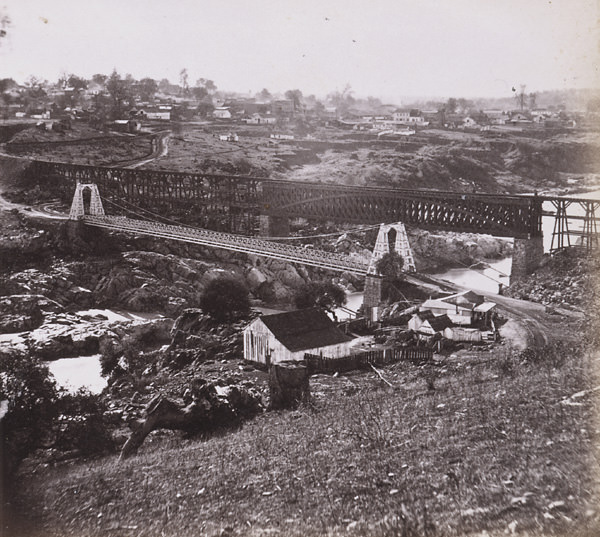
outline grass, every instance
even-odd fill
[[[592,370],[593,355],[575,353],[566,360],[547,359],[541,354],[529,359],[505,352],[501,361],[487,353],[475,353],[438,367],[396,364],[383,370],[395,389],[384,386],[372,372],[335,378],[320,375],[310,379],[315,403],[295,411],[265,413],[235,431],[205,439],[187,439],[172,433],[153,433],[136,457],[119,464],[116,457],[23,468],[20,497],[29,512],[29,525],[20,529],[22,534],[57,536],[111,535],[128,536],[270,535],[301,536],[323,535],[426,536],[514,532],[529,535],[596,535],[600,527],[600,513],[597,507],[597,428],[591,391],[573,399],[567,397],[598,384]],[[436,367],[434,389],[426,384],[432,367]]]

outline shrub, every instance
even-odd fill
[[[104,453],[114,450],[115,444],[110,433],[108,425],[104,416],[107,409],[105,404],[98,395],[93,394],[81,388],[76,394],[66,394],[61,397],[58,403],[60,414],[58,418],[58,428],[54,445],[57,449],[66,450],[77,450],[82,455],[92,455]]]
[[[250,311],[250,305],[248,291],[242,283],[230,277],[220,277],[210,282],[201,294],[199,304],[202,310],[216,320],[221,322],[238,318],[248,314]]]
[[[308,308],[317,306],[330,311],[342,305],[346,302],[346,296],[344,290],[339,286],[331,282],[309,282],[299,288],[294,297],[294,303],[297,308]]]

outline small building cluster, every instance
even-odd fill
[[[426,340],[436,336],[455,341],[462,341],[477,342],[489,339],[494,339],[496,328],[494,322],[496,311],[496,304],[487,300],[482,296],[472,291],[465,291],[445,297],[436,299],[430,299],[421,304],[408,322],[408,328],[413,331],[422,339]]]

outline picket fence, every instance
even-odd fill
[[[425,347],[402,347],[398,348],[389,348],[378,350],[359,353],[337,358],[331,358],[305,353],[304,360],[310,372],[322,372],[326,373],[337,372],[343,372],[352,370],[369,368],[370,364],[375,365],[384,365],[389,364],[403,360],[418,361],[416,362],[431,360],[433,356],[433,350]]]

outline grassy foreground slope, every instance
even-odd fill
[[[120,463],[115,455],[103,459],[23,468],[21,497],[30,515],[20,534],[52,536],[127,536],[274,535],[297,536],[328,535],[477,535],[513,533],[524,535],[598,535],[600,520],[598,505],[598,401],[597,354],[584,352],[571,344],[533,352],[480,352],[452,357],[437,365],[395,364],[382,372],[393,388],[386,385],[372,372],[339,377],[312,376],[313,405],[296,411],[266,413],[233,432],[206,439],[183,439],[178,435],[154,432],[137,456]]]

